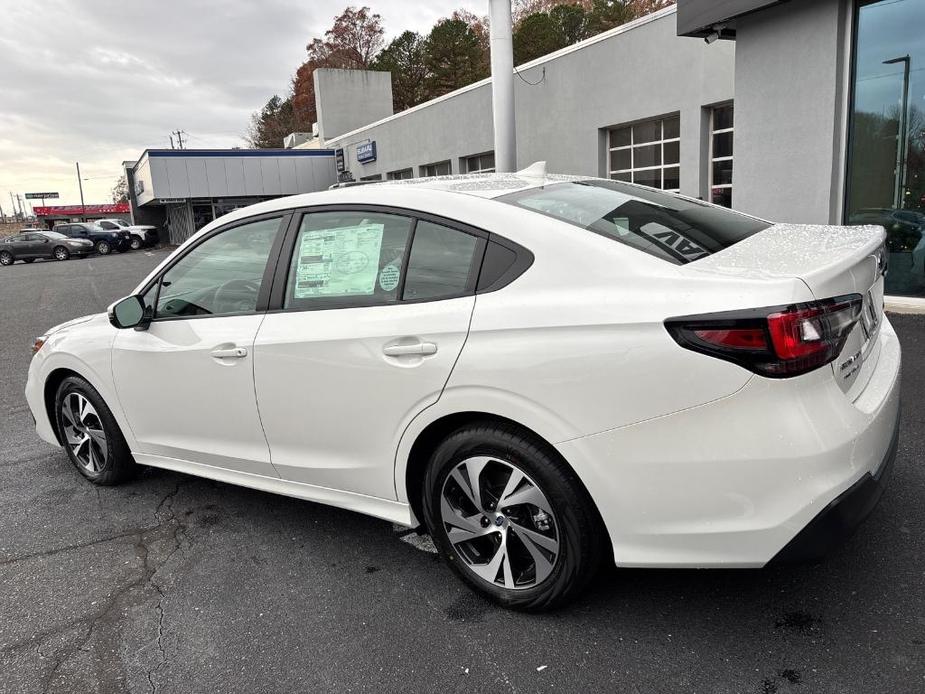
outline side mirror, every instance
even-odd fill
[[[111,324],[118,329],[134,328],[138,330],[146,330],[151,320],[150,310],[148,311],[141,296],[133,295],[116,302],[109,307],[108,316]]]

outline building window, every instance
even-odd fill
[[[672,116],[666,118],[647,121],[611,129],[609,133],[609,174],[612,179],[636,183],[669,191],[680,191],[680,116]]]
[[[732,104],[712,108],[711,119],[710,162],[710,179],[711,201],[716,204],[731,208],[732,204],[733,144],[734,109]]]
[[[361,177],[359,180],[362,181],[382,181],[382,173],[378,174],[375,174]]]
[[[494,152],[489,152],[483,154],[466,157],[461,160],[461,168],[464,173],[490,173],[495,171],[495,159]]]
[[[925,3],[913,1],[882,0],[857,4],[852,99],[848,137],[848,163],[846,179],[845,213],[846,223],[881,225],[887,232],[886,246],[890,256],[885,286],[887,294],[925,297],[925,81],[920,77],[925,61]]]
[[[413,178],[413,170],[410,168],[389,172],[387,174],[387,180],[400,180],[409,179]]]
[[[424,177],[443,176],[451,174],[451,164],[449,160],[446,161],[423,165],[420,168],[420,175]]]

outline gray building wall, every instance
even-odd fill
[[[518,167],[544,159],[550,172],[606,176],[606,136],[608,127],[675,113],[681,114],[681,192],[694,196],[707,196],[708,181],[702,134],[710,121],[707,107],[734,98],[734,43],[721,41],[709,46],[702,41],[677,36],[676,15],[672,7],[517,68],[523,79],[515,79]],[[421,165],[450,159],[453,173],[460,173],[460,158],[493,150],[490,79],[325,142],[328,147],[344,147],[347,167],[358,178],[412,167],[416,176]],[[356,159],[356,145],[369,139],[377,141],[378,161],[362,165]]]
[[[848,83],[846,61],[850,3],[844,0],[819,0],[814,2],[786,3],[737,19],[735,66],[735,107],[733,204],[737,209],[778,221],[809,223],[840,223],[844,171],[843,156]]]
[[[313,75],[319,131],[319,137],[323,140],[334,138],[362,126],[389,116],[393,113],[391,74],[386,72],[321,68],[314,71]]]
[[[324,190],[336,181],[333,151],[324,150],[201,150],[149,150],[144,153],[133,169],[137,204],[142,205],[161,199],[178,199],[265,196],[279,196]]]

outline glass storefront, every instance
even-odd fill
[[[886,285],[888,294],[925,297],[925,3],[921,0],[880,0],[857,3],[853,81],[853,100],[848,145],[848,167],[846,199],[846,219],[848,224],[879,224],[887,229],[890,264]]]

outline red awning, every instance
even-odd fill
[[[33,206],[34,215],[39,216],[74,216],[89,215],[112,214],[126,214],[130,212],[130,206],[128,202],[123,203],[82,205]]]

